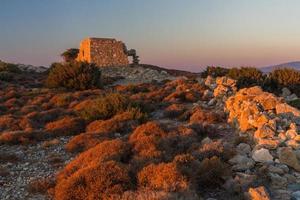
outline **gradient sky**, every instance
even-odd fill
[[[156,64],[162,66],[196,71],[201,67],[209,65],[236,66],[262,66],[300,60],[300,0],[147,0],[20,0],[0,0],[0,60],[12,62],[46,66],[53,62],[60,60],[59,54],[68,48],[79,47],[79,42],[84,38],[89,36],[98,37],[113,37],[125,42],[128,48],[135,48],[140,56],[142,63]]]

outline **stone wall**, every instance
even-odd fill
[[[80,51],[78,56],[78,60],[81,61],[86,61],[88,62],[97,64],[97,65],[102,67],[107,66],[120,66],[127,65],[129,64],[128,57],[126,53],[126,48],[124,43],[120,41],[118,41],[114,39],[92,38],[88,38],[88,39],[83,40],[80,45]]]

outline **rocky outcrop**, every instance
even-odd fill
[[[283,97],[278,97],[273,94],[264,91],[259,87],[254,87],[242,89],[226,100],[225,105],[225,110],[228,114],[228,122],[239,128],[241,135],[246,135],[250,138],[249,143],[253,149],[249,155],[254,163],[247,169],[244,168],[244,171],[251,170],[253,174],[258,174],[262,169],[270,181],[269,186],[271,192],[275,199],[290,199],[291,196],[296,196],[300,190],[300,186],[296,191],[290,189],[291,185],[300,182],[300,164],[299,160],[300,140],[299,130],[300,122],[300,111],[286,103]],[[255,196],[259,195],[260,192],[253,189],[249,193]],[[236,157],[246,156],[244,152],[238,150]],[[233,163],[232,169],[236,170],[236,163]],[[251,199],[257,199],[256,196]]]
[[[124,84],[141,83],[145,83],[155,81],[162,81],[167,79],[172,80],[177,78],[173,76],[172,76],[165,71],[160,71],[151,69],[136,65],[137,66],[129,66],[113,67],[109,67],[101,68],[102,75],[108,77],[121,77],[123,78],[113,84]]]

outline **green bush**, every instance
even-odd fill
[[[277,85],[278,90],[282,89],[280,88],[286,87],[290,89],[293,92],[298,95],[300,95],[300,72],[296,70],[288,68],[283,68],[281,69],[277,69],[271,72],[269,75],[268,79]]]
[[[84,101],[78,105],[75,108],[80,116],[86,120],[91,121],[93,120],[108,119],[112,117],[116,114],[124,111],[134,106],[130,101],[128,97],[124,95],[117,93],[112,93],[105,96],[90,100]]]
[[[9,72],[5,71],[0,71],[0,79],[1,81],[5,81],[8,82],[13,80],[13,74]]]
[[[17,65],[10,63],[6,63],[0,60],[0,72],[7,72],[16,73],[20,73],[21,71],[18,67]]]
[[[240,88],[249,87],[257,85],[261,86],[263,83],[265,77],[261,71],[256,68],[252,67],[243,67],[239,68],[231,68],[228,73],[227,76],[233,79],[237,80],[237,87]]]
[[[201,73],[201,77],[206,78],[207,76],[218,77],[224,76],[227,75],[228,71],[229,73],[229,69],[224,68],[220,67],[208,66],[205,71]]]
[[[69,89],[83,90],[87,89],[96,88],[101,86],[101,73],[98,67],[93,64],[90,64],[86,62],[79,62],[73,61],[75,62],[60,63],[56,63],[52,64],[46,82],[46,86],[50,88],[59,88],[61,87]]]
[[[290,105],[296,108],[300,109],[300,99],[298,99],[288,102]]]
[[[64,51],[61,55],[65,61],[66,62],[70,62],[75,61],[78,55],[79,51],[79,49],[73,48],[69,48],[71,49],[67,49],[65,52]]]

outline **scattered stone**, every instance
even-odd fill
[[[292,198],[294,198],[296,200],[300,200],[300,191],[297,191],[292,193]]]
[[[257,162],[264,162],[273,161],[273,157],[270,153],[268,149],[262,148],[261,149],[254,151],[252,155],[253,160],[255,160]]]
[[[251,148],[250,145],[249,145],[245,143],[241,143],[237,146],[236,150],[238,154],[245,155],[249,154],[251,152]]]
[[[250,169],[254,167],[255,163],[252,159],[247,157],[248,156],[239,155],[234,156],[231,160],[230,158],[229,162],[230,164],[234,164],[233,165],[232,169],[235,171],[244,171]]]
[[[291,96],[291,92],[288,88],[284,87],[283,89],[282,87],[282,92],[281,96],[285,98],[289,96],[290,94]]]
[[[286,164],[287,165],[293,168],[298,171],[300,171],[300,166],[296,155],[294,151],[289,147],[282,147],[281,149],[280,147],[278,154],[280,163]]]

